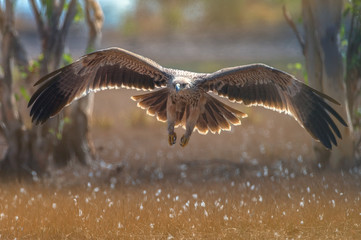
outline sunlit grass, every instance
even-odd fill
[[[260,239],[264,238],[355,239],[361,236],[361,198],[360,178],[358,174],[328,172],[275,176],[275,172],[261,173],[261,175],[235,178],[219,181],[215,178],[206,182],[174,181],[168,178],[141,183],[121,183],[114,177],[96,184],[89,176],[88,182],[76,184],[72,187],[60,186],[54,187],[53,183],[17,184],[19,183],[0,184],[0,238],[9,239],[17,238],[24,239],[86,239],[126,237],[131,238],[227,238]],[[186,168],[180,167],[181,171],[187,172]]]

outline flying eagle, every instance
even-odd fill
[[[336,100],[300,82],[292,75],[263,64],[254,64],[221,69],[213,73],[198,73],[168,68],[163,67],[150,59],[120,48],[109,48],[85,55],[78,60],[43,77],[34,86],[41,85],[32,96],[28,105],[31,109],[30,115],[36,124],[43,123],[50,117],[54,116],[66,106],[93,91],[117,88],[128,88],[142,90],[152,90],[149,93],[133,96],[133,100],[138,101],[138,106],[146,110],[149,115],[156,116],[158,120],[168,123],[168,141],[170,145],[175,144],[177,138],[174,128],[180,125],[185,127],[185,133],[181,138],[180,143],[182,147],[186,146],[194,129],[202,134],[213,133],[219,133],[223,130],[231,130],[231,124],[239,125],[246,114],[223,103],[209,94],[211,92],[237,103],[243,103],[247,106],[253,106],[257,105],[277,111],[287,113],[296,119],[298,123],[308,131],[312,137],[320,141],[327,149],[332,149],[332,144],[337,146],[336,136],[341,139],[340,131],[330,116],[331,115],[346,127],[347,125],[342,118],[325,100],[340,105]]]

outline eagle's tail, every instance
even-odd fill
[[[203,134],[207,134],[209,129],[213,133],[220,133],[221,129],[222,130],[230,131],[231,127],[230,123],[234,125],[240,125],[241,123],[240,118],[247,117],[247,114],[239,111],[223,103],[209,95],[207,97],[207,101],[204,107],[204,112],[200,116],[195,127],[199,133]]]
[[[148,114],[152,116],[156,115],[157,119],[158,120],[164,122],[167,120],[167,105],[168,93],[169,93],[168,89],[165,88],[160,90],[140,95],[132,96],[131,98],[135,101],[139,101],[137,105],[143,109],[146,109]]]
[[[220,133],[221,130],[229,131],[231,128],[231,124],[236,125],[240,125],[241,123],[240,119],[248,116],[246,114],[237,110],[223,103],[209,95],[207,95],[207,100],[204,106],[204,110],[199,117],[195,127],[200,134],[207,134],[209,130],[213,133]],[[138,101],[138,106],[148,111],[146,113],[152,116],[156,115],[157,119],[164,122],[167,120],[167,101],[169,92],[168,89],[162,89],[160,90],[140,95],[132,96],[133,101]],[[177,114],[176,126],[185,125],[185,121],[184,117],[187,110],[185,105]]]

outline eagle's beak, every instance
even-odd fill
[[[175,86],[176,91],[177,93],[180,89],[181,91],[181,88],[179,83],[178,82]]]

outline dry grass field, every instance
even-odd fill
[[[287,116],[260,109],[238,108],[249,113],[249,118],[243,120],[243,125],[221,134],[204,136],[194,133],[188,146],[184,149],[177,145],[169,148],[167,141],[166,124],[157,122],[135,106],[128,97],[137,92],[119,91],[109,91],[96,94],[92,135],[99,159],[89,167],[84,167],[75,162],[63,169],[50,170],[49,175],[41,179],[34,175],[33,183],[16,182],[0,184],[0,239],[361,239],[361,170],[357,168],[341,171],[323,169],[313,160],[310,137],[297,123]],[[178,135],[182,134],[183,129],[177,129]]]
[[[325,172],[321,174],[312,173],[289,175],[282,171],[278,177],[275,172],[261,173],[259,177],[237,176],[228,177],[224,175],[196,183],[188,180],[170,181],[166,178],[143,183],[119,183],[115,177],[103,182],[91,181],[71,187],[58,187],[53,185],[33,184],[1,184],[0,193],[0,239],[218,239],[222,238],[229,239],[360,239],[361,232],[360,178],[358,174]]]

